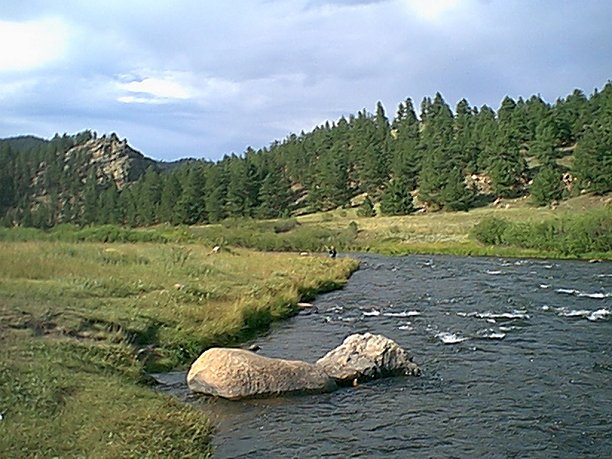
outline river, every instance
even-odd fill
[[[233,402],[186,395],[185,389],[175,387],[171,390],[208,413],[217,425],[215,444],[217,458],[365,457],[386,458],[467,458],[486,457],[597,458],[612,457],[612,263],[433,256],[386,257],[360,254],[361,266],[344,289],[320,296],[314,303],[319,312],[299,316],[275,325],[268,335],[257,339],[262,355],[313,361],[341,343],[348,334],[367,331],[390,337],[412,353],[423,372],[422,376],[388,378],[322,395],[296,396]]]

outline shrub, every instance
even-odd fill
[[[505,244],[525,248],[550,251],[575,256],[591,253],[603,253],[612,251],[612,207],[605,207],[576,215],[572,214],[535,223],[531,222],[523,222],[511,223],[503,219],[493,218],[484,219],[473,228],[470,233],[471,237],[485,244]]]
[[[489,217],[484,219],[472,228],[469,236],[484,244],[492,244],[494,245],[503,243],[504,239],[503,240],[504,233],[510,224],[507,220],[494,217]]]
[[[284,233],[290,231],[300,224],[299,223],[295,218],[291,218],[293,219],[287,219],[281,220],[275,223],[273,227],[274,232],[278,234],[279,233]]]
[[[361,217],[374,217],[376,214],[373,203],[367,195],[365,199],[363,202],[360,206],[357,211],[357,215]]]

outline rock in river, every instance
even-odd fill
[[[318,393],[332,391],[340,385],[352,384],[366,380],[395,375],[417,375],[421,372],[408,353],[392,340],[380,335],[364,334],[350,335],[340,346],[328,353],[315,364],[299,361],[265,357],[244,349],[222,348],[213,348],[206,351],[194,362],[187,376],[188,386],[192,391],[230,399],[238,399],[287,393]]]
[[[211,348],[205,352],[194,362],[187,376],[188,386],[192,391],[231,399],[237,399],[286,393],[316,393],[332,391],[336,388],[336,383],[321,367],[306,362],[271,358],[262,356],[246,350],[229,348]]]
[[[317,365],[340,384],[348,384],[382,377],[398,375],[419,375],[420,371],[417,365],[412,362],[412,357],[394,341],[381,335],[366,333],[351,335],[338,347],[329,352],[323,357],[317,361]]]

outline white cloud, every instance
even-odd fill
[[[150,104],[154,105],[167,103],[167,100],[163,99],[147,97],[129,96],[120,96],[117,100],[122,103],[131,104]]]
[[[167,73],[157,77],[148,77],[118,84],[119,89],[128,93],[127,95],[119,96],[118,101],[126,103],[161,103],[172,100],[183,100],[190,99],[193,95],[193,91],[183,82],[179,81],[177,75],[172,73]]]
[[[173,71],[160,72],[150,71],[139,72],[148,73],[153,76],[135,78],[131,76],[121,76],[119,80],[125,80],[116,84],[121,94],[117,97],[118,102],[128,103],[164,104],[172,102],[189,100],[194,102],[198,102],[205,105],[211,103],[234,98],[240,91],[240,84],[226,79],[193,74],[189,72]]]
[[[0,60],[0,71],[25,71],[45,66],[47,64],[63,57],[66,51],[69,39],[68,29],[62,21],[52,18],[20,22],[0,21]]]
[[[464,96],[473,104],[497,106],[505,94],[527,97],[537,91],[550,102],[579,86],[588,92],[611,77],[611,30],[608,24],[612,8],[610,0],[582,2],[543,0],[494,1],[490,0],[237,0],[230,2],[187,0],[178,1],[110,0],[106,2],[29,0],[4,2],[0,10],[0,96],[0,137],[27,132],[41,135],[90,128],[99,132],[116,131],[150,155],[170,159],[185,155],[217,158],[228,151],[240,151],[245,145],[262,146],[277,138],[365,108],[372,110],[380,99],[391,117],[399,101],[411,96],[417,105],[422,97],[440,91],[451,105]]]
[[[432,21],[437,20],[454,9],[460,4],[459,0],[402,0],[409,10],[415,14],[420,18],[425,20]]]

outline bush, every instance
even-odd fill
[[[484,219],[472,228],[470,232],[470,237],[482,243],[496,245],[504,242],[504,233],[510,224],[507,220],[494,217],[489,217]]]
[[[275,233],[284,233],[290,231],[300,224],[299,223],[295,218],[291,218],[293,219],[287,219],[281,220],[275,223],[273,228]]]
[[[603,253],[612,251],[612,207],[606,207],[575,215],[573,214],[536,223],[530,222],[511,223],[505,220],[497,218],[490,218],[484,219],[473,228],[470,233],[471,237],[482,243],[496,245],[502,244],[525,248],[550,251],[566,255],[577,256],[592,253]]]
[[[374,208],[373,202],[371,200],[367,195],[365,199],[363,202],[360,206],[357,211],[357,215],[361,217],[372,217],[376,216],[376,212]]]

